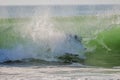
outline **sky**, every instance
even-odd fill
[[[0,0],[0,5],[77,5],[90,4],[94,4],[92,5],[96,4],[94,5],[99,4],[120,4],[120,0]]]

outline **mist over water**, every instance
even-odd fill
[[[48,6],[20,6],[16,6],[18,7],[12,6],[6,6],[0,7],[0,15],[1,19],[0,34],[1,39],[0,44],[0,62],[2,62],[12,60],[12,61],[17,60],[27,59],[30,58],[43,60],[48,61],[58,61],[58,57],[63,55],[67,53],[80,55],[78,56],[81,58],[85,58],[85,53],[86,51],[85,46],[90,40],[95,39],[100,32],[113,28],[113,25],[117,25],[120,24],[120,19],[118,15],[119,15],[120,8],[119,5],[106,5],[102,6],[97,6]],[[109,49],[105,43],[101,40],[100,44],[104,47],[109,50]],[[94,49],[94,46],[86,50],[90,51]],[[15,19],[15,21],[10,20],[8,19]],[[78,38],[77,40],[75,37],[76,35]],[[84,39],[83,40],[83,41],[80,40]]]

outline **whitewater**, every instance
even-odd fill
[[[12,48],[8,49],[0,49],[0,62],[11,61],[27,59],[38,59],[48,61],[57,61],[57,59],[58,57],[63,55],[67,53],[69,54],[73,54],[80,55],[78,56],[82,58],[86,57],[84,55],[85,48],[81,42],[82,42],[80,37],[79,39],[75,34],[71,34],[67,33],[67,34],[58,30],[54,28],[54,26],[51,21],[50,18],[50,16],[45,14],[46,15],[41,16],[37,16],[31,19],[29,23],[26,25],[20,27],[19,29],[20,30],[16,29],[17,32],[14,34],[20,35],[20,37],[26,40],[27,40],[27,44],[17,43],[17,45]],[[14,31],[14,28],[13,29]]]
[[[119,5],[105,5],[87,6],[82,6],[10,6],[4,6],[0,7],[0,80],[119,80],[120,71],[119,62],[120,59],[119,54],[119,39],[120,41],[119,35],[120,15],[119,17],[120,12]]]

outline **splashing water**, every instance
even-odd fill
[[[16,34],[20,34],[23,39],[27,40],[28,41],[24,44],[18,43],[17,44],[14,48],[10,49],[0,49],[0,62],[9,61],[9,60],[13,61],[16,60],[20,60],[30,58],[43,60],[48,61],[57,61],[57,57],[61,56],[67,53],[73,54],[77,54],[82,58],[84,58],[84,53],[85,49],[81,42],[78,39],[76,35],[70,34],[65,34],[65,33],[54,28],[54,25],[49,15],[45,15],[41,16],[37,16],[32,19],[28,24],[23,26],[24,27],[20,27]]]
[[[52,6],[51,9],[45,6],[46,7],[38,7],[36,10],[36,7],[16,7],[18,8],[12,7],[8,7],[8,10],[6,10],[8,14],[2,14],[2,17],[7,17],[7,18],[7,19],[0,19],[0,62],[9,61],[29,59],[29,58],[42,60],[49,61],[58,61],[58,57],[63,55],[67,53],[78,55],[82,58],[88,57],[84,60],[91,64],[100,64],[107,65],[103,63],[109,62],[107,63],[111,64],[114,59],[116,62],[119,61],[119,43],[120,38],[118,37],[120,31],[116,28],[120,26],[120,7],[118,6],[117,5],[114,9],[112,6],[101,6],[103,5],[96,6],[92,6],[92,4],[90,9],[90,6],[61,6],[55,7],[57,6]],[[87,48],[87,50],[84,49],[83,43]],[[35,13],[34,12],[33,8],[34,8],[36,12],[33,16],[31,15]],[[4,8],[0,13],[4,12]],[[84,57],[86,50],[87,51],[86,56],[85,55]],[[82,37],[82,41],[81,43],[81,38],[78,37]],[[14,12],[18,12],[14,14],[13,15]],[[10,12],[13,10],[13,13]],[[89,53],[93,53],[94,54],[89,54]],[[119,62],[115,64],[119,65],[118,64]],[[10,17],[10,19],[9,20],[8,17]],[[30,12],[28,11],[31,10]],[[44,12],[45,9],[45,14]],[[113,37],[115,38],[110,38]],[[111,54],[106,54],[109,53]],[[114,66],[114,61],[113,64]]]

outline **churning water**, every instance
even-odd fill
[[[112,29],[113,25],[117,25],[120,24],[119,20],[120,18],[118,17],[120,8],[117,4],[117,6],[112,5],[107,6],[103,5],[105,6],[51,6],[53,7],[47,6],[36,6],[38,7],[32,6],[20,6],[16,7],[14,6],[10,7],[10,6],[5,7],[5,6],[0,7],[1,12],[0,13],[1,20],[0,21],[0,62],[11,61],[27,59],[31,58],[34,59],[38,59],[48,61],[58,61],[58,57],[63,55],[67,53],[72,54],[79,55],[80,58],[85,58],[84,54],[86,51],[84,44],[87,44],[91,39],[95,39],[98,33],[105,30]],[[109,49],[104,42],[99,44],[103,44],[103,47]],[[88,51],[93,48],[87,49]],[[83,42],[82,40],[83,37]]]
[[[72,54],[76,54],[80,55],[81,58],[84,58],[84,54],[85,49],[83,45],[80,41],[80,37],[79,39],[79,41],[77,36],[73,34],[67,34],[63,32],[56,29],[54,25],[50,19],[50,15],[46,14],[42,15],[36,15],[26,24],[17,28],[17,26],[11,28],[14,33],[15,30],[14,36],[18,36],[19,34],[19,38],[21,38],[27,41],[27,42],[23,44],[24,43],[16,43],[16,45],[14,47],[10,48],[1,48],[0,51],[0,62],[8,61],[10,60],[12,61],[26,59],[30,58],[43,60],[48,61],[57,61],[57,59],[58,57],[63,55],[67,53]],[[10,36],[11,36],[11,33],[7,35]],[[11,38],[12,40],[12,37],[8,37]],[[38,11],[37,13],[39,13]]]

